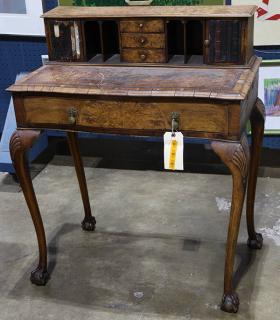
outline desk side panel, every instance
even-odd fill
[[[250,118],[251,113],[254,105],[257,99],[258,95],[258,72],[257,72],[251,88],[248,94],[246,99],[241,103],[240,120],[240,129],[242,133],[246,128],[248,122]]]

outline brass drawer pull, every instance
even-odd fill
[[[179,129],[180,116],[179,112],[172,112],[171,115],[171,123],[172,133],[174,133],[174,131],[178,131]]]
[[[140,29],[142,29],[144,25],[142,24],[144,23],[140,23],[139,26]]]
[[[147,42],[147,38],[144,37],[140,37],[139,40],[140,44],[143,45]]]
[[[205,40],[204,41],[204,45],[207,49],[210,45],[210,41],[211,40],[207,39]]]
[[[70,124],[75,124],[76,122],[76,120],[78,112],[76,108],[72,107],[68,109],[68,120]]]
[[[141,54],[140,57],[141,60],[144,61],[146,60],[147,56],[146,54]]]

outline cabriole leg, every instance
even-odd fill
[[[227,244],[225,265],[224,278],[224,294],[222,300],[221,309],[226,312],[235,313],[238,311],[239,303],[238,295],[234,291],[232,281],[233,277],[234,259],[242,211],[246,188],[247,176],[249,161],[249,148],[246,135],[244,133],[239,143],[215,141],[211,144],[214,151],[229,168],[231,172],[233,180],[232,200],[229,225],[228,230]]]
[[[37,268],[31,272],[31,276],[30,278],[31,282],[37,285],[45,285],[49,277],[47,270],[47,251],[45,233],[41,216],[29,171],[26,155],[27,151],[29,150],[40,135],[40,131],[28,130],[16,130],[13,134],[10,141],[10,152],[17,176],[19,181],[27,204],[33,221],[37,237],[39,250],[39,262]]]
[[[261,100],[257,99],[256,103],[253,110],[250,118],[252,134],[251,155],[251,163],[249,171],[248,187],[247,194],[247,201],[246,216],[247,220],[248,240],[247,245],[252,249],[262,249],[263,239],[261,233],[256,233],[255,229],[254,218],[254,206],[255,200],[256,188],[258,169],[260,161],[261,150],[264,130],[265,112],[265,108]]]
[[[83,164],[79,149],[77,135],[75,132],[68,132],[67,134],[70,151],[72,155],[78,180],[81,194],[83,203],[85,216],[81,224],[83,230],[87,231],[91,231],[95,230],[95,228],[96,222],[95,217],[92,216],[91,211],[88,193],[85,175]]]

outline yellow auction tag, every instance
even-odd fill
[[[172,132],[166,132],[164,135],[164,168],[168,170],[184,170],[184,163],[183,159],[184,149],[184,138],[182,133],[176,131],[176,133]]]
[[[176,140],[175,139],[173,140],[172,138],[170,149],[169,165],[169,169],[171,170],[175,170],[176,156],[177,148],[177,144],[178,144]]]

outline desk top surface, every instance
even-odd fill
[[[219,5],[215,6],[141,6],[113,7],[86,7],[64,6],[59,6],[42,15],[45,18],[91,18],[108,18],[112,17],[116,18],[141,17],[214,17],[250,17],[256,12],[257,6],[251,5],[240,5],[230,6]]]
[[[31,73],[8,88],[9,91],[16,92],[26,92],[30,93],[34,92],[70,94],[97,95],[132,96],[181,97],[187,97],[221,99],[234,100],[241,100],[245,99],[257,72],[261,60],[257,57],[251,67],[245,68],[230,68],[188,67],[189,68],[178,67],[116,66],[84,65],[62,64],[48,64]]]

